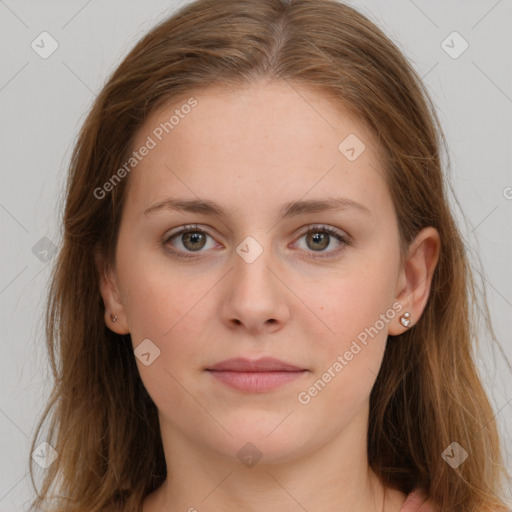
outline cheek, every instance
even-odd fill
[[[153,339],[163,349],[168,342],[175,337],[176,332],[182,332],[188,328],[193,327],[188,322],[191,317],[197,315],[201,308],[200,303],[188,294],[183,292],[178,282],[169,287],[163,279],[154,280],[150,278],[145,278],[130,295],[130,302],[127,311],[128,320],[133,339],[144,338]]]
[[[136,361],[142,382],[159,409],[167,411],[195,411],[193,402],[183,388],[189,388],[189,379],[195,379],[195,370],[199,371],[205,362],[200,358],[205,345],[207,347],[209,334],[205,326],[211,325],[211,299],[208,293],[213,284],[205,279],[191,280],[178,277],[175,273],[167,276],[154,267],[155,271],[147,272],[148,265],[131,271],[127,313],[134,350],[145,340],[149,339],[158,349],[158,356],[147,366],[138,359]]]
[[[390,262],[377,259],[362,260],[358,266],[345,271],[335,279],[330,279],[321,289],[321,293],[310,293],[319,317],[323,322],[318,329],[318,343],[322,345],[321,351],[327,356],[327,361],[334,362],[338,356],[347,353],[347,359],[351,358],[350,367],[363,367],[378,371],[385,346],[388,329],[396,314],[393,308],[396,276],[388,269],[393,268]]]
[[[135,348],[143,339],[150,339],[160,350],[160,359],[167,366],[193,367],[198,365],[197,355],[203,345],[208,342],[207,326],[212,326],[212,315],[215,310],[212,291],[218,278],[208,276],[184,277],[176,268],[171,272],[170,267],[161,264],[161,259],[157,258],[152,261],[124,267],[123,281],[126,285],[124,289],[124,303],[132,338],[132,342]]]
[[[340,412],[338,422],[345,422],[354,416],[361,406],[368,400],[380,368],[386,345],[388,328],[396,313],[392,307],[393,301],[391,279],[384,278],[375,279],[375,273],[368,268],[359,274],[348,276],[323,289],[322,297],[317,297],[317,307],[318,315],[328,328],[317,322],[322,327],[315,327],[315,353],[319,356],[315,359],[314,372],[311,381],[297,398],[299,403],[307,405],[311,418],[317,416],[322,417],[326,410],[335,409]]]
[[[139,339],[150,338],[160,339],[172,328],[174,323],[184,316],[189,308],[194,294],[190,292],[190,286],[184,286],[177,272],[170,272],[171,267],[158,250],[150,251],[146,248],[138,250],[135,241],[125,240],[120,236],[117,265],[119,280],[122,285],[122,300],[124,309],[127,316],[134,343]],[[133,249],[127,251],[128,246]]]

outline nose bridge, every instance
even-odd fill
[[[273,275],[274,261],[270,235],[262,230],[259,234],[248,236],[236,246],[233,261],[234,266],[229,283],[229,290],[225,297],[223,308],[226,321],[244,324],[248,329],[257,329],[262,326],[268,321],[283,321],[286,316],[287,307],[284,302],[285,299],[280,281]]]
[[[270,286],[269,277],[270,271],[268,267],[272,267],[272,263],[273,257],[271,243],[271,237],[262,230],[261,232],[248,236],[240,242],[236,248],[234,258],[234,277],[238,285],[261,288],[264,289]]]

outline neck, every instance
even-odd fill
[[[167,480],[144,501],[143,512],[153,512],[185,510],[191,512],[229,512],[233,510],[276,512],[295,512],[299,510],[321,510],[327,512],[352,512],[357,509],[369,512],[398,512],[405,499],[405,494],[390,489],[386,490],[367,463],[366,438],[367,428],[364,421],[355,420],[326,444],[315,449],[278,462],[263,463],[263,458],[252,467],[245,466],[235,457],[229,457],[204,446],[184,433],[176,430],[162,418],[160,418],[161,429],[167,466]]]

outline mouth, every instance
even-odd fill
[[[247,392],[264,392],[271,391],[285,384],[295,380],[305,375],[309,370],[272,358],[266,357],[256,360],[250,360],[243,358],[236,358],[225,360],[206,369],[214,378],[223,384],[240,391]]]

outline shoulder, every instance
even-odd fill
[[[425,495],[423,491],[419,489],[415,489],[407,496],[406,500],[402,506],[399,512],[433,512],[434,508],[430,500],[427,500]],[[481,509],[481,512],[512,512],[512,509],[511,509],[505,506],[498,508],[489,508]]]
[[[433,509],[430,503],[426,498],[424,494],[421,490],[417,489],[411,492],[407,497],[400,511],[401,512],[432,512]]]

